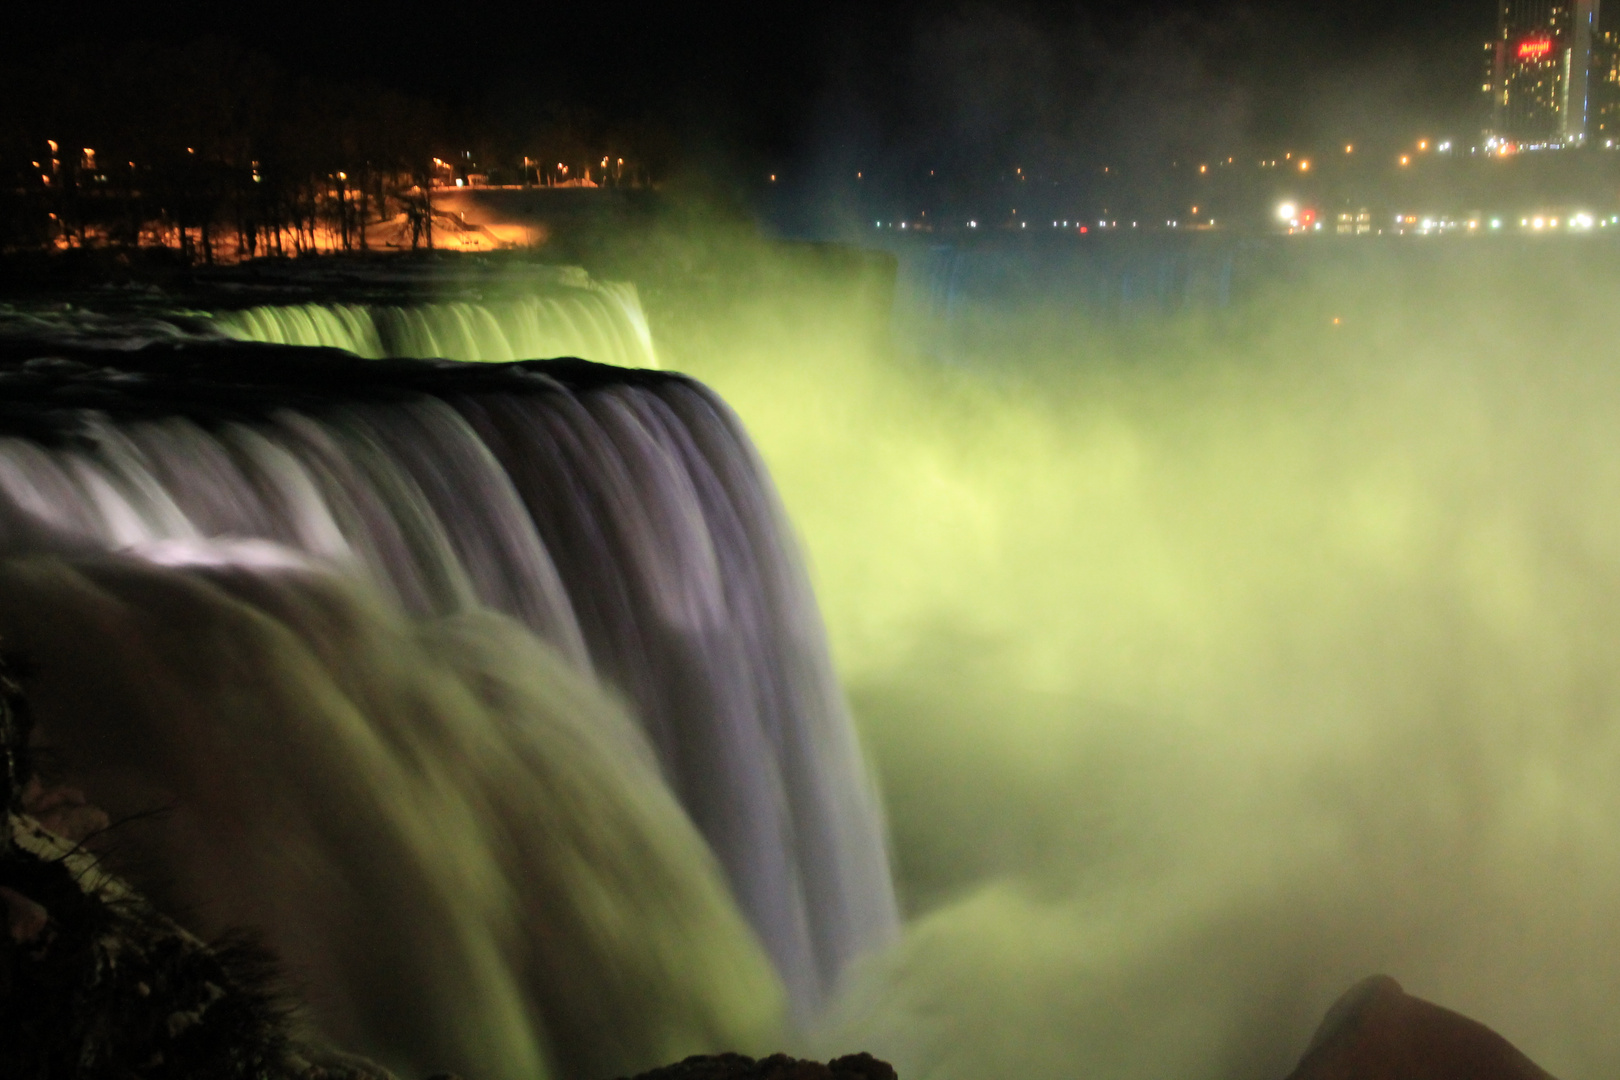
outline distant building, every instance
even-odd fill
[[[1337,228],[1337,235],[1354,236],[1367,235],[1372,233],[1372,216],[1370,210],[1364,208],[1357,212],[1341,212],[1338,217]]]
[[[1498,33],[1486,47],[1488,72],[1482,85],[1491,103],[1490,134],[1519,143],[1565,145],[1582,142],[1588,133],[1591,110],[1589,87],[1595,45],[1602,45],[1596,34],[1600,0],[1498,0]]]
[[[1590,79],[1588,128],[1592,138],[1603,145],[1620,145],[1620,34],[1610,31],[1594,37]]]

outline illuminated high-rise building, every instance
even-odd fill
[[[1620,34],[1609,31],[1594,36],[1590,73],[1588,127],[1590,137],[1606,146],[1620,145]]]
[[[1586,138],[1590,108],[1589,82],[1599,11],[1599,0],[1498,0],[1498,33],[1487,46],[1489,72],[1483,85],[1491,101],[1491,133],[1518,143],[1578,144]]]

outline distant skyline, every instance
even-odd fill
[[[616,122],[643,122],[769,158],[790,158],[829,140],[828,130],[848,122],[877,146],[904,140],[907,129],[928,128],[928,139],[945,140],[975,116],[1000,126],[1028,124],[1042,142],[1087,140],[1073,117],[1091,111],[1154,109],[1154,80],[1176,81],[1162,105],[1188,111],[1187,97],[1219,100],[1233,135],[1257,140],[1326,137],[1380,123],[1476,127],[1478,50],[1496,23],[1492,0],[1420,4],[1390,0],[1328,0],[1318,4],[1181,0],[1151,5],[1124,2],[967,4],[914,0],[878,6],[845,0],[738,4],[544,4],[481,0],[415,7],[380,2],[199,3],[187,0],[129,3],[94,0],[74,5],[10,5],[0,20],[6,58],[90,41],[231,39],[298,71],[375,82],[467,110],[538,108],[546,103],[589,109]],[[1015,115],[985,114],[941,65],[975,72],[985,99],[1035,103]],[[1036,64],[1020,64],[1021,41],[1037,43]],[[1192,109],[1182,120],[1189,127],[1209,122]],[[1147,83],[1120,90],[1134,72]]]

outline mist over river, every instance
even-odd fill
[[[1558,1077],[1597,1077],[1620,1068],[1620,665],[1620,373],[1612,247],[1597,243],[1339,244],[1285,248],[1218,303],[1196,275],[1131,306],[1095,283],[1114,271],[1006,241],[969,252],[901,248],[900,306],[888,338],[801,286],[741,297],[686,343],[665,338],[667,363],[709,381],[739,410],[770,466],[805,542],[838,664],[885,795],[908,930],[900,947],[870,959],[825,1027],[825,1047],[860,1046],[896,1060],[902,1076],[1282,1077],[1334,996],[1374,970],[1496,1027]]]
[[[7,472],[10,602],[0,606],[0,631],[50,647],[58,673],[94,631],[124,666],[75,688],[37,678],[44,725],[100,684],[178,746],[254,685],[294,704],[245,712],[267,746],[282,723],[302,734],[275,767],[308,788],[282,808],[335,869],[371,850],[362,826],[333,838],[322,814],[359,804],[415,876],[389,927],[432,913],[435,932],[385,965],[346,954],[327,1030],[365,1032],[361,1050],[423,1069],[462,1060],[491,1076],[593,1077],[693,1049],[871,1050],[910,1080],[1264,1080],[1286,1075],[1333,998],[1374,971],[1496,1028],[1561,1080],[1598,1080],[1620,1070],[1620,267],[1606,240],[1316,241],[1170,247],[907,242],[882,253],[768,243],[720,227],[623,246],[558,302],[324,298],[144,318],[143,342],[181,335],[163,383],[80,443],[20,432],[0,450],[79,493],[116,489],[42,540],[50,499],[25,500]],[[399,368],[393,398],[323,412],[319,353],[283,352],[285,409],[251,407],[250,338],[388,352],[388,341],[531,342],[561,310],[576,342],[696,378],[564,368]],[[402,815],[341,788],[347,765],[301,763],[336,740],[384,779],[407,774],[421,797]],[[443,970],[479,993],[451,1004],[427,994],[390,1018],[397,974]],[[150,413],[171,390],[231,467],[176,480],[163,455],[201,461],[205,436]],[[198,336],[232,363],[230,412],[197,412]],[[163,611],[207,630],[225,675],[192,672]],[[165,848],[207,897],[210,866],[237,865],[202,841]],[[367,909],[357,901],[300,936],[308,956]],[[40,334],[86,323],[59,310],[11,314]],[[343,896],[314,857],[299,862],[310,897]],[[298,902],[242,906],[301,927]],[[478,765],[412,767],[448,746]],[[173,684],[140,676],[142,655],[161,658]],[[123,722],[111,707],[82,723],[89,734]],[[900,921],[881,869],[885,833]],[[345,395],[373,369],[342,366]],[[468,1026],[426,1039],[436,1016]],[[170,730],[163,702],[192,702]],[[387,881],[371,866],[354,896]]]

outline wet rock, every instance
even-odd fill
[[[34,776],[27,751],[28,717],[20,689],[0,659],[0,964],[0,1076],[8,1080],[118,1077],[171,1080],[394,1080],[387,1071],[366,1061],[306,1044],[293,1034],[296,1004],[283,993],[273,958],[245,938],[207,944],[158,911],[121,880],[106,872],[81,841],[106,827],[106,817],[71,788],[45,786]]]
[[[54,834],[75,843],[81,843],[108,828],[110,819],[102,809],[88,803],[83,793],[74,788],[61,786],[48,787],[35,776],[24,789],[21,800],[21,810]]]
[[[0,905],[5,909],[9,934],[13,942],[19,945],[33,945],[41,940],[49,926],[49,913],[42,905],[11,888],[0,886]]]
[[[1553,1080],[1549,1075],[1490,1027],[1405,992],[1398,982],[1387,976],[1373,976],[1355,985],[1331,1007],[1289,1080]]]
[[[757,1059],[734,1053],[690,1057],[681,1062],[642,1074],[634,1080],[898,1080],[892,1066],[866,1053],[860,1053],[837,1058],[826,1064],[792,1058],[783,1054]]]

